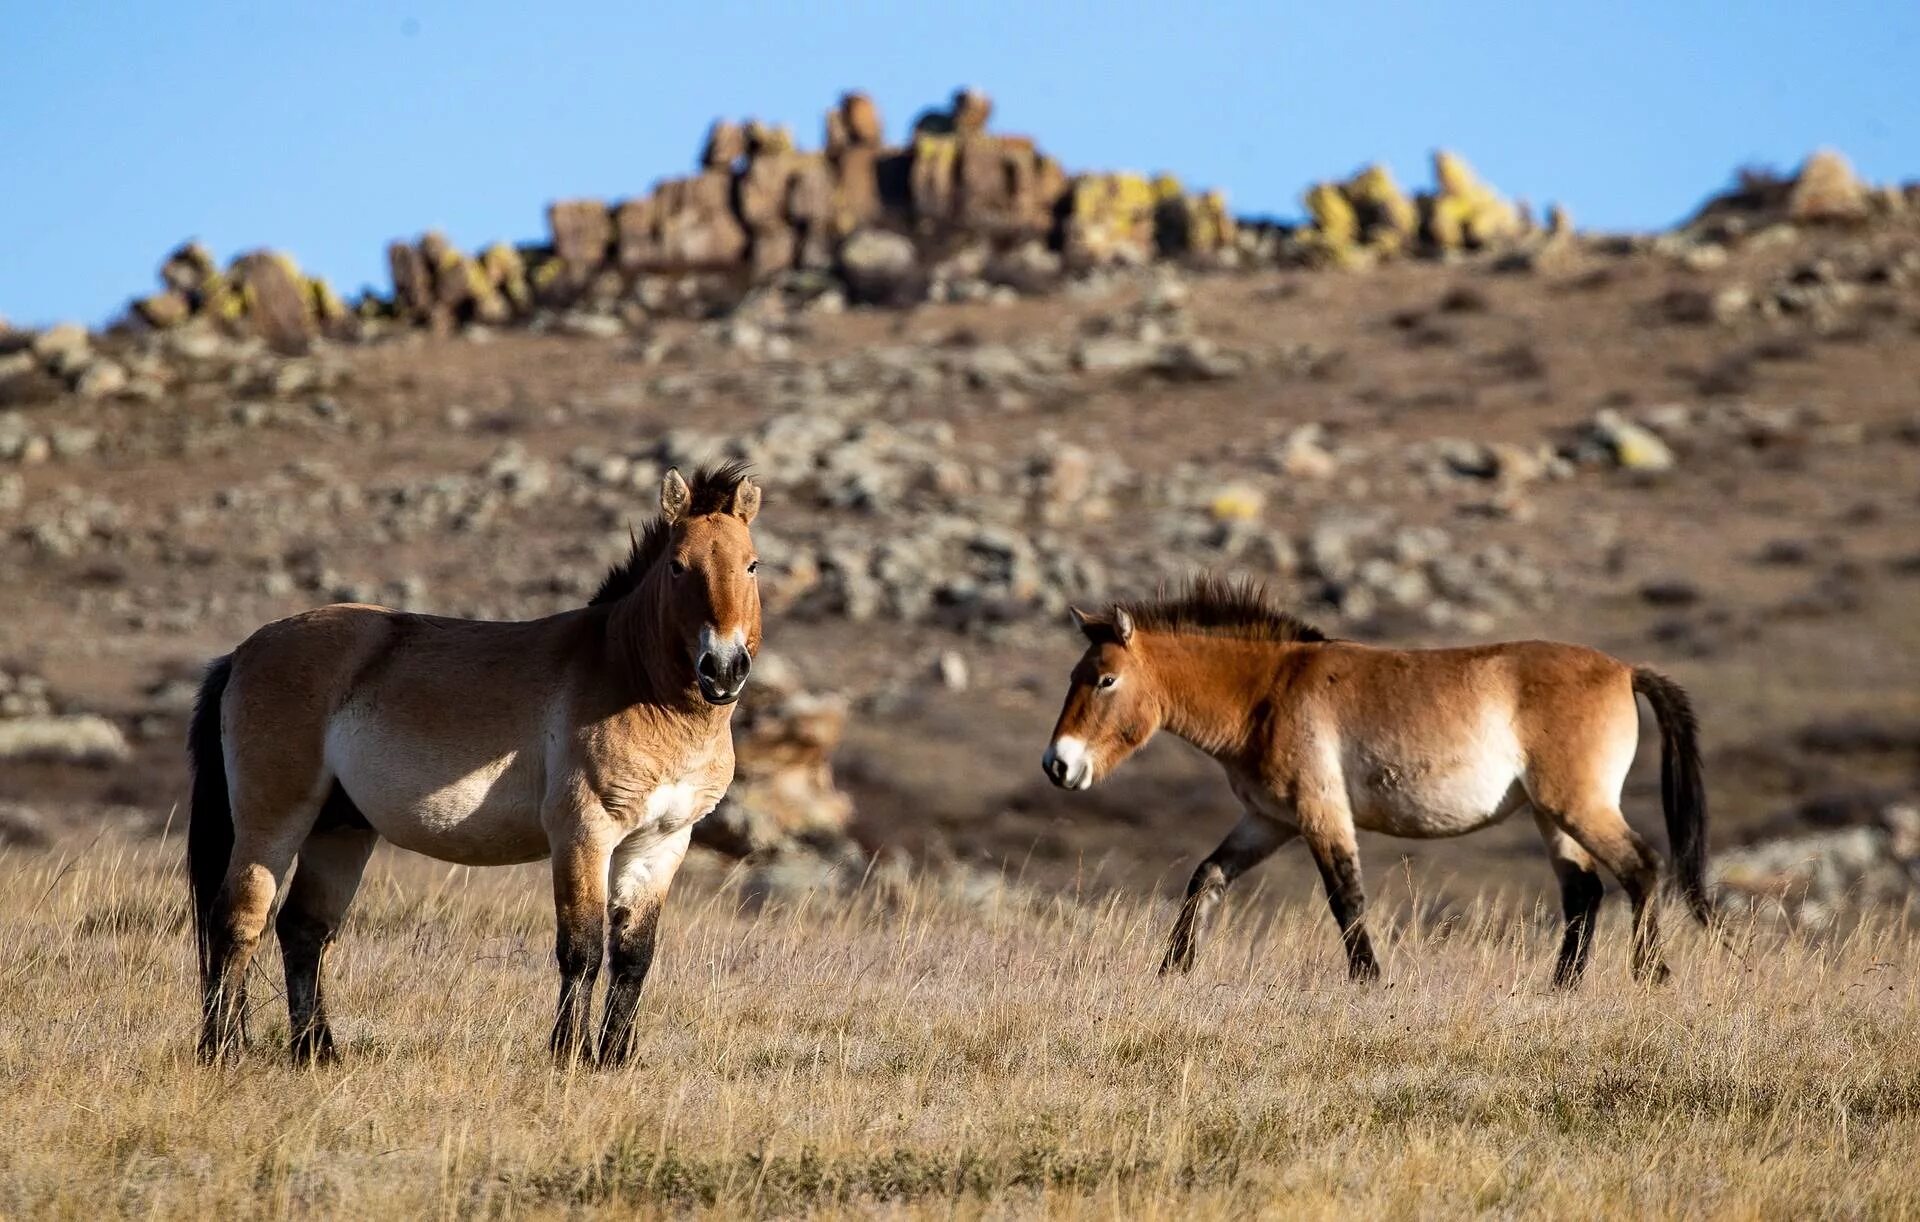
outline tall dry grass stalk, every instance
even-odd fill
[[[1190,979],[1153,976],[1171,903],[1120,896],[1033,904],[1019,893],[963,903],[932,882],[848,902],[826,897],[748,914],[725,887],[690,887],[672,902],[631,1068],[557,1073],[544,1056],[554,981],[545,872],[455,870],[395,854],[378,858],[329,970],[343,1066],[306,1072],[287,1066],[275,954],[255,966],[255,1049],[237,1069],[203,1070],[192,1060],[195,998],[181,878],[171,848],[105,841],[0,859],[0,1212],[14,1217],[778,1213],[1401,1216],[1484,1212],[1600,1216],[1920,1213],[1920,1006],[1914,937],[1897,919],[1869,921],[1828,943],[1745,929],[1720,946],[1670,919],[1674,985],[1649,992],[1629,983],[1622,905],[1609,902],[1589,982],[1572,996],[1546,990],[1556,934],[1546,913],[1491,901],[1449,925],[1386,914],[1387,985],[1351,987],[1317,894],[1262,907],[1240,901]]]

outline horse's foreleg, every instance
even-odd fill
[[[1169,938],[1168,947],[1160,967],[1161,975],[1192,970],[1200,942],[1205,938],[1230,883],[1263,860],[1296,835],[1294,831],[1249,810],[1210,855],[1196,869],[1189,882],[1183,904]]]
[[[608,859],[606,848],[589,840],[577,840],[555,847],[552,863],[556,911],[556,954],[560,980],[556,1018],[550,1040],[551,1053],[560,1065],[572,1064],[590,1054],[590,1027],[592,994],[605,951],[605,919]]]
[[[1339,926],[1348,961],[1350,978],[1357,981],[1377,980],[1381,972],[1364,923],[1366,901],[1361,879],[1357,842],[1351,814],[1342,801],[1318,797],[1299,801],[1301,829],[1323,881],[1332,915]]]
[[[325,1010],[322,975],[326,949],[331,943],[356,892],[377,837],[371,830],[344,828],[312,834],[299,851],[294,875],[275,925],[283,957],[290,1022],[292,1058],[298,1063],[333,1061],[336,1054]]]
[[[634,1040],[633,1031],[640,993],[655,953],[659,919],[670,884],[687,851],[691,835],[691,825],[660,842],[624,844],[615,852],[610,872],[609,927],[609,958],[610,978],[599,1044],[600,1062],[619,1065],[631,1056]]]

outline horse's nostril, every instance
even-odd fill
[[[703,676],[710,679],[720,679],[720,667],[715,654],[709,652],[702,655],[698,663],[698,672]]]
[[[1056,781],[1064,780],[1067,770],[1065,761],[1056,756],[1045,761],[1046,771],[1050,778]]]

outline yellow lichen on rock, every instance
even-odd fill
[[[480,255],[480,264],[488,280],[516,314],[525,314],[532,306],[532,292],[525,261],[519,251],[509,243],[497,242],[487,247]]]
[[[1373,162],[1342,185],[1341,190],[1354,212],[1361,239],[1367,246],[1386,251],[1399,251],[1409,246],[1417,236],[1419,220],[1418,207],[1404,193],[1383,164]]]
[[[1063,243],[1068,259],[1083,263],[1140,262],[1153,254],[1157,195],[1154,185],[1138,173],[1084,174],[1072,180]]]
[[[309,310],[313,317],[324,326],[339,323],[350,315],[345,304],[325,278],[313,277],[305,280],[304,284]]]
[[[1451,152],[1442,149],[1434,153],[1433,162],[1437,191],[1423,198],[1426,238],[1431,245],[1442,252],[1479,247],[1498,240],[1519,236],[1523,228],[1518,210],[1479,178],[1465,161]]]

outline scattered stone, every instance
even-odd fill
[[[1670,448],[1656,433],[1628,420],[1611,410],[1604,410],[1596,415],[1588,427],[1590,434],[1619,467],[1628,470],[1647,472],[1661,472],[1675,467],[1675,458]]]
[[[124,762],[131,756],[131,749],[119,727],[109,719],[94,714],[30,715],[0,719],[0,762],[46,761],[79,765],[100,765]]]
[[[936,671],[942,686],[951,691],[966,691],[970,681],[970,671],[964,655],[954,650],[945,650],[939,654],[936,664]]]

